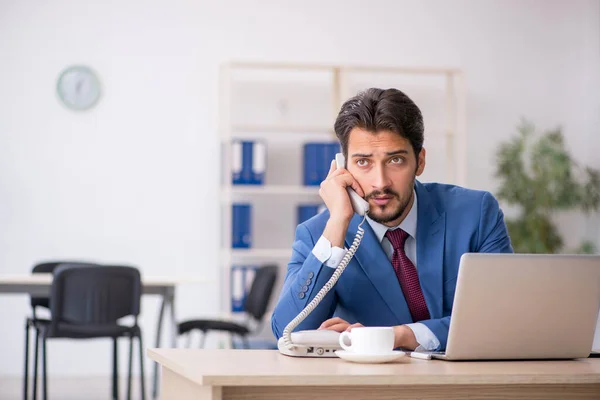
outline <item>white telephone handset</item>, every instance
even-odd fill
[[[368,202],[358,195],[351,187],[347,187],[347,191],[349,195],[351,202],[355,212],[363,217],[369,210],[369,206]],[[335,160],[337,165],[337,169],[345,168],[345,156],[341,153],[336,153]]]
[[[349,186],[347,189],[354,211],[364,218],[358,226],[357,232],[353,243],[327,283],[321,289],[313,299],[285,328],[281,337],[278,342],[278,349],[284,355],[300,357],[336,357],[335,350],[340,350],[339,339],[339,333],[331,330],[308,330],[291,333],[316,307],[325,296],[333,287],[350,261],[357,249],[361,241],[364,231],[362,227],[369,209],[369,204],[352,189]],[[336,156],[337,169],[345,168],[345,160],[343,154],[339,153]]]

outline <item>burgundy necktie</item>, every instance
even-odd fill
[[[417,271],[415,267],[406,254],[404,248],[408,233],[400,229],[386,231],[386,236],[391,243],[394,249],[392,260],[392,264],[399,282],[414,322],[429,319],[430,317],[426,302],[422,292]]]

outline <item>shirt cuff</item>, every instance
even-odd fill
[[[415,351],[434,351],[438,349],[440,345],[440,343],[438,339],[435,335],[425,324],[419,323],[406,324],[411,330],[412,330],[419,345]]]
[[[315,245],[312,251],[313,255],[322,263],[331,268],[336,268],[339,264],[345,255],[348,250],[337,247],[332,247],[331,243],[328,239],[323,236],[321,236]]]

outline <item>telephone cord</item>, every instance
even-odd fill
[[[282,335],[284,342],[286,348],[290,350],[298,345],[292,344],[291,333],[316,307],[333,287],[345,269],[357,250],[364,234],[364,230],[362,226],[366,219],[366,214],[358,226],[357,232],[352,244],[330,278],[313,299],[285,328]]]

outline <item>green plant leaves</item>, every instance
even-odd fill
[[[501,144],[496,155],[497,165],[495,175],[500,181],[497,197],[509,204],[519,206],[521,212],[518,218],[511,220],[507,219],[507,226],[514,250],[521,253],[556,253],[562,250],[563,242],[558,231],[550,219],[556,211],[579,209],[585,212],[597,211],[600,206],[600,172],[589,167],[581,168],[567,151],[561,129],[557,128],[545,132],[539,136],[535,134],[535,125],[523,119],[518,127],[518,134],[506,142]],[[594,252],[593,245],[587,241],[581,245],[577,252]]]

